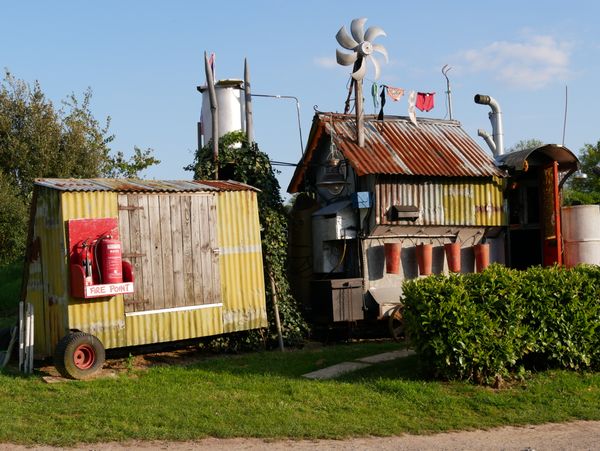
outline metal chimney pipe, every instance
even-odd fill
[[[491,150],[493,155],[496,156],[496,145],[492,138],[492,136],[486,131],[482,129],[478,129],[478,136],[482,137],[486,142]]]
[[[489,105],[492,111],[489,116],[493,131],[493,138],[496,149],[494,155],[499,156],[504,154],[503,133],[502,112],[499,104],[492,96],[478,94],[473,97],[476,104]]]

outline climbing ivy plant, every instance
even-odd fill
[[[261,235],[267,297],[267,309],[269,322],[268,331],[251,331],[233,335],[225,339],[227,346],[235,348],[255,347],[263,342],[272,347],[277,341],[277,334],[273,304],[273,296],[269,274],[274,278],[284,341],[289,345],[299,345],[308,331],[308,326],[300,312],[299,306],[292,296],[286,274],[287,254],[287,216],[280,193],[280,187],[267,155],[260,151],[256,143],[250,143],[243,132],[230,132],[219,139],[218,170],[220,180],[234,180],[259,188],[258,196],[259,218],[262,229]],[[183,169],[193,172],[195,180],[214,179],[215,165],[211,141],[209,144],[196,152],[194,162]]]

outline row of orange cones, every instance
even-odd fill
[[[386,272],[392,274],[400,274],[400,262],[402,243],[385,243],[384,248],[386,264]],[[416,252],[419,274],[424,276],[432,274],[432,252],[433,248],[432,244],[423,243],[416,246]],[[444,248],[449,270],[451,272],[457,273],[461,272],[461,243],[446,243]],[[489,244],[480,243],[473,247],[477,272],[481,272],[489,266]]]

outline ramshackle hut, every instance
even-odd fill
[[[315,115],[305,153],[298,165],[288,189],[290,193],[309,193],[298,199],[293,215],[291,247],[293,286],[300,287],[311,284],[312,291],[298,290],[298,296],[315,321],[339,322],[388,317],[400,303],[402,280],[435,273],[470,272],[481,269],[491,262],[505,262],[505,245],[507,216],[503,194],[506,174],[469,136],[457,121],[419,118],[416,125],[409,117],[386,116],[383,121],[367,114],[364,119],[364,147],[356,143],[356,121],[353,115],[320,112]]]
[[[105,349],[182,340],[265,327],[267,322],[261,243],[256,188],[240,183],[229,181],[173,181],[101,179],[37,179],[33,195],[23,298],[35,307],[35,358],[44,358],[54,355],[57,367],[66,376],[84,378],[96,372],[103,365]]]

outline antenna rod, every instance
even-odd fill
[[[451,121],[453,117],[452,112],[452,102],[451,93],[450,82],[448,77],[447,74],[452,68],[447,64],[443,66],[442,71],[443,74],[446,79],[447,85],[447,92],[446,90],[448,105],[448,110],[449,118]]]
[[[563,127],[562,142],[563,147],[565,143],[566,126],[567,124],[568,101],[568,87],[569,86],[565,85],[565,99],[564,118]]]

